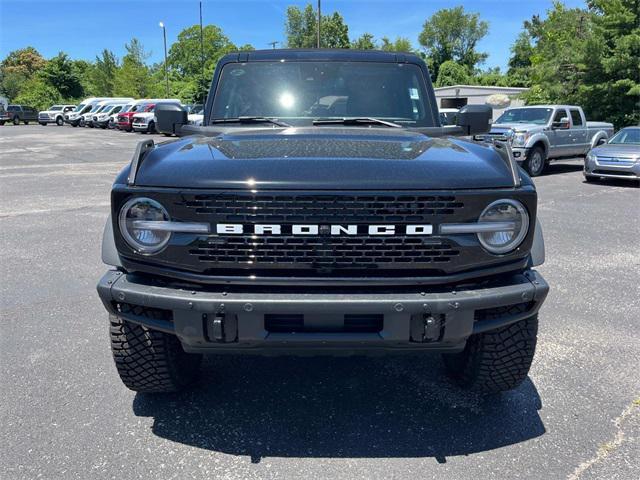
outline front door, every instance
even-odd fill
[[[553,126],[554,124],[558,124],[562,118],[569,118],[569,115],[566,109],[562,108],[558,108],[554,114],[552,121],[552,127],[548,135],[550,143],[550,153],[548,156],[552,158],[571,155],[572,146],[571,132],[570,128],[558,128]]]

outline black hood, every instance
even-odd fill
[[[310,128],[264,129],[238,129],[215,137],[192,136],[158,145],[143,161],[136,177],[136,185],[152,187],[223,189],[233,188],[288,189],[341,189],[363,190],[372,189],[391,190],[452,189],[513,187],[513,179],[509,168],[501,157],[490,147],[454,138],[431,138],[410,130],[353,127],[341,128],[319,126]]]

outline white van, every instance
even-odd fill
[[[125,104],[134,100],[131,98],[107,98],[95,104],[95,106],[88,112],[84,114],[80,117],[79,126],[86,126],[92,128],[94,127],[93,121],[93,117],[97,114],[101,113],[107,109],[110,105],[119,104]]]
[[[94,109],[95,105],[100,102],[107,100],[111,100],[127,102],[133,99],[128,98],[121,98],[99,97],[91,97],[84,100],[72,111],[65,115],[64,122],[68,123],[74,127],[77,127],[80,123],[83,115]]]
[[[122,102],[112,103],[114,104],[109,103],[104,106],[100,111],[93,115],[91,122],[94,127],[99,127],[105,130],[108,126],[113,129],[114,120],[115,116],[128,105]]]

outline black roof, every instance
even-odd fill
[[[405,52],[391,52],[375,50],[331,49],[267,49],[263,50],[259,50],[235,52],[225,56],[222,60],[231,61],[241,61],[245,62],[256,61],[292,60],[341,61],[360,61],[401,63],[405,62],[410,63],[422,63],[422,59],[413,53]]]

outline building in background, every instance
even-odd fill
[[[518,98],[522,93],[527,91],[529,88],[511,87],[499,87],[485,86],[463,85],[450,86],[435,88],[435,94],[437,102],[439,108],[460,108],[466,105],[489,104],[493,109],[493,120],[497,119],[506,108],[511,107],[524,105],[524,102]]]

